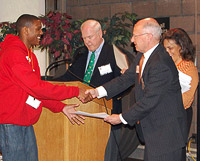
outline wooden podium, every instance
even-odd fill
[[[103,161],[105,149],[109,135],[110,131],[110,126],[107,122],[106,124],[103,119],[100,119],[88,117],[84,120],[85,124],[77,125],[72,125],[66,116],[62,113],[53,113],[49,110],[44,107],[41,116],[38,122],[34,126],[38,147],[39,161]],[[103,99],[96,99],[86,104],[82,104],[77,98],[73,98],[62,101],[67,104],[73,104],[80,103],[80,106],[76,109],[78,110],[93,113],[106,112],[103,101]],[[83,87],[88,88],[92,88],[80,82],[52,82],[50,83],[62,85]],[[109,113],[110,113],[112,106],[112,100],[107,101],[105,100]]]

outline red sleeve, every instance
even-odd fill
[[[63,109],[66,104],[63,103],[59,101],[49,100],[42,100],[43,106],[47,108],[53,112],[55,113],[60,112],[62,112]]]
[[[15,53],[8,53],[7,56],[7,63],[9,67],[9,75],[14,84],[15,84],[24,90],[29,94],[36,98],[40,99],[53,100],[63,100],[69,98],[74,97],[79,95],[79,87],[69,86],[62,85],[64,86],[54,85],[48,82],[44,81],[41,80],[39,72],[39,68],[37,64],[38,64],[34,54],[34,71],[32,68],[31,64],[29,64],[23,52],[19,51],[15,51]]]

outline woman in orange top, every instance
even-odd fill
[[[184,108],[186,109],[187,115],[187,125],[188,131],[187,135],[189,135],[190,127],[191,125],[193,112],[192,107],[192,103],[194,99],[195,92],[197,88],[199,79],[198,74],[197,68],[194,64],[195,58],[195,49],[190,38],[186,32],[182,29],[180,28],[177,28],[169,30],[165,33],[164,33],[161,41],[164,46],[169,54],[172,58],[179,72],[179,77],[180,83],[182,90],[182,95]],[[189,88],[185,90],[183,87],[187,86]],[[184,161],[187,158],[183,158]],[[184,148],[184,152],[186,152],[185,150]]]
[[[194,65],[195,55],[195,49],[190,38],[186,32],[182,29],[180,28],[176,28],[170,30],[163,34],[162,42],[167,51],[170,55],[175,63],[177,68],[179,72],[179,78],[181,86],[182,88],[183,86],[182,85],[181,80],[188,85],[189,85],[189,90],[183,91],[183,87],[182,89],[182,91],[183,103],[187,113],[188,118],[187,123],[188,121],[188,136],[192,120],[192,103],[194,99],[194,95],[197,88],[199,79],[198,76],[198,72],[196,66]]]

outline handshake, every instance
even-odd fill
[[[75,108],[79,106],[79,104],[67,104],[69,105],[65,105],[63,109],[63,113],[65,114],[72,124],[76,124],[80,125],[82,123],[83,125],[84,121],[82,120],[86,119],[84,117],[73,113],[77,111],[76,110]],[[79,88],[79,94],[78,98],[82,103],[86,103],[89,102],[98,96],[98,91],[95,89],[89,89],[87,90],[83,88]]]
[[[79,94],[78,98],[82,103],[86,103],[89,102],[98,96],[98,90],[96,89],[90,89],[86,90],[83,88],[79,88]]]
[[[68,118],[71,122],[73,124],[77,123],[76,124],[80,125],[81,122],[83,125],[84,121],[83,121],[85,118],[83,116],[74,114],[72,113],[76,111],[75,108],[79,106],[79,104],[74,104],[76,105],[69,105],[65,107],[63,111],[64,113]],[[98,90],[96,89],[89,89],[85,90],[84,88],[79,88],[79,97],[78,95],[79,100],[83,103],[86,103],[90,101],[99,96]],[[104,121],[108,122],[109,123],[114,125],[118,124],[122,123],[121,122],[120,118],[118,114],[114,114],[112,115],[105,118],[104,117]]]

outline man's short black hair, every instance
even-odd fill
[[[17,33],[20,34],[21,29],[24,27],[30,27],[33,23],[33,21],[38,20],[40,19],[36,16],[28,14],[24,14],[22,15],[17,19],[16,24]]]

